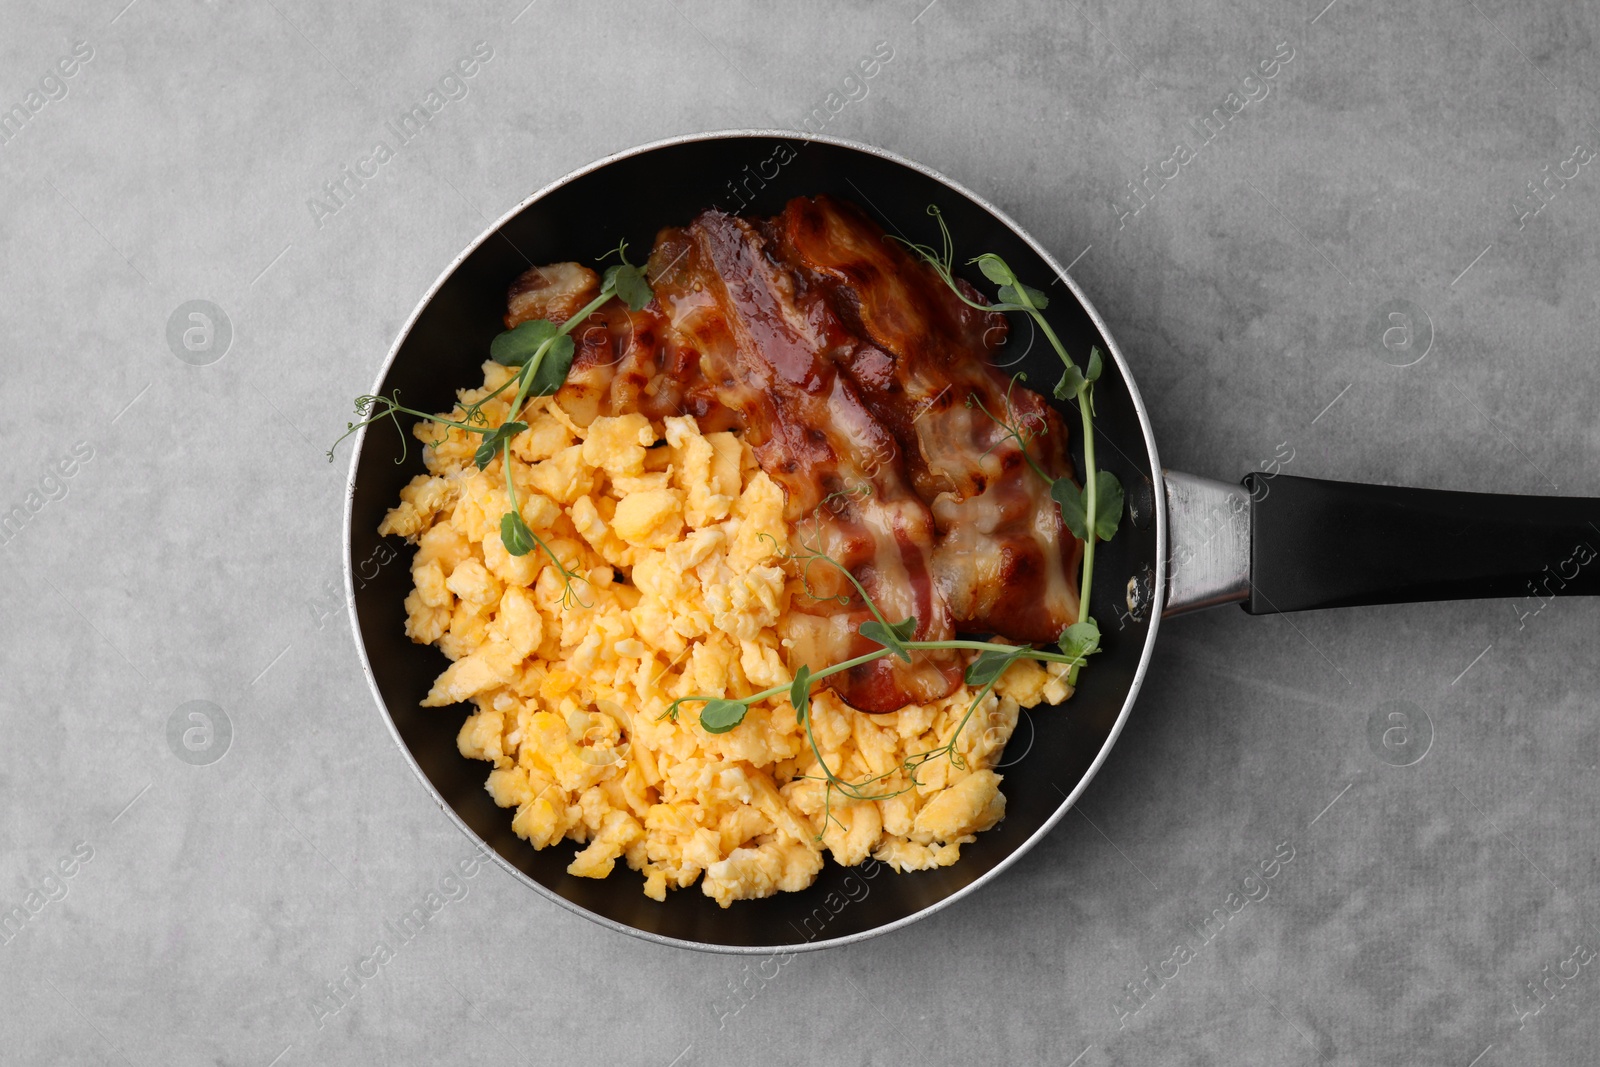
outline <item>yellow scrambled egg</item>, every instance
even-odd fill
[[[851,802],[836,790],[828,798],[810,745],[787,698],[763,700],[730,732],[713,736],[700,728],[696,704],[673,720],[662,717],[671,700],[687,695],[740,696],[791,681],[776,623],[803,589],[778,548],[792,544],[781,490],[758,467],[748,446],[735,433],[701,433],[693,418],[602,417],[581,428],[550,398],[530,404],[511,450],[521,516],[577,578],[569,589],[542,549],[512,557],[500,540],[500,518],[508,507],[502,458],[480,472],[472,461],[480,436],[429,422],[417,426],[430,474],[414,477],[379,529],[416,544],[405,630],[415,642],[436,644],[451,661],[423,703],[427,706],[476,705],[457,737],[462,754],[493,763],[486,787],[498,805],[515,810],[512,829],[539,849],[568,838],[585,844],[567,869],[575,876],[605,878],[619,859],[644,875],[644,892],[655,899],[695,882],[721,905],[808,887],[829,853],[846,866],[874,857],[901,871],[943,866],[1005,814],[995,763],[1024,707],[1070,695],[1063,671],[1023,660],[1012,666],[957,738],[962,766],[940,757],[921,766],[915,787],[889,799]],[[943,700],[882,715],[860,714],[820,687],[811,702],[814,734],[829,768],[847,782],[888,774],[870,788],[875,795],[907,786],[901,761],[948,743],[974,695],[963,686]],[[463,404],[481,400],[514,372],[489,362],[483,389],[460,394]],[[492,425],[505,419],[510,391],[482,407]]]

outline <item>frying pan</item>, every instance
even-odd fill
[[[346,590],[365,672],[399,746],[444,812],[516,877],[549,899],[606,926],[660,943],[712,951],[770,954],[844,944],[903,927],[972,893],[1004,871],[1064,817],[1106,758],[1134,705],[1163,615],[1231,602],[1257,613],[1391,602],[1600,592],[1600,567],[1587,566],[1600,543],[1600,508],[1594,501],[1473,494],[1253,475],[1237,486],[1161,469],[1150,423],[1124,354],[1087,298],[1050,254],[997,208],[930,169],[868,145],[780,131],[727,131],[653,143],[601,160],[536,193],[492,226],[449,266],[422,299],[384,363],[374,394],[398,391],[409,407],[448,411],[459,388],[474,381],[501,322],[507,285],[532,263],[595,259],[623,239],[648,250],[659,227],[685,224],[706,207],[771,216],[794,196],[828,193],[860,204],[890,233],[937,244],[927,204],[940,206],[960,262],[983,251],[999,253],[1023,280],[1049,291],[1051,323],[1080,365],[1093,344],[1109,357],[1095,393],[1098,461],[1125,486],[1129,508],[1116,537],[1099,547],[1091,610],[1102,626],[1103,650],[1084,669],[1076,695],[1060,708],[1037,708],[1003,757],[1007,814],[948,867],[901,875],[878,863],[843,869],[829,860],[812,888],[722,909],[691,886],[658,904],[641,893],[641,875],[620,869],[603,881],[569,876],[572,842],[535,850],[511,831],[511,812],[496,807],[484,788],[485,764],[459,755],[455,741],[464,709],[424,709],[418,704],[447,662],[441,653],[405,637],[403,600],[411,588],[408,546],[375,533],[402,486],[423,468],[416,446],[400,464],[401,442],[391,426],[373,426],[356,438],[346,508]],[[1060,375],[1058,357],[1020,321],[997,361],[1044,389]]]

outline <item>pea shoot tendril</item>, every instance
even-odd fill
[[[1006,671],[1017,659],[1066,664],[1074,671],[1098,648],[1098,632],[1089,635],[1075,624],[1064,629],[1058,650],[969,639],[912,641],[919,621],[913,616],[891,625],[854,575],[820,548],[802,543],[802,551],[782,554],[804,576],[812,565],[821,562],[838,570],[853,586],[874,618],[864,621],[856,632],[879,645],[878,649],[813,672],[807,664],[797,668],[792,681],[740,698],[693,695],[674,699],[660,717],[676,721],[682,705],[701,703],[700,727],[710,734],[728,733],[741,723],[751,707],[772,697],[786,697],[795,711],[797,724],[803,726],[820,774],[795,776],[824,782],[824,824],[838,821],[831,813],[831,797],[835,790],[854,802],[887,800],[919,787],[917,772],[924,764],[944,756],[958,769],[966,768],[957,746],[966,725]],[[977,691],[947,742],[937,748],[907,756],[897,767],[859,781],[847,781],[829,767],[813,732],[812,691],[818,681],[891,655],[911,663],[913,651],[968,650],[979,652],[964,672],[964,682]],[[904,773],[907,783],[897,788],[872,789],[897,773]]]
[[[926,212],[937,221],[941,235],[941,248],[901,241],[930,267],[966,306],[986,313],[1026,313],[1050,343],[1063,365],[1063,375],[1052,392],[1056,399],[1075,402],[1082,425],[1084,480],[1081,488],[1066,477],[1052,480],[1050,494],[1059,506],[1064,524],[1084,544],[1079,591],[1079,613],[1074,627],[1082,641],[1092,632],[1097,646],[1100,628],[1089,612],[1097,541],[1110,541],[1120,524],[1124,495],[1120,482],[1112,473],[1096,468],[1093,387],[1103,372],[1104,360],[1098,348],[1092,346],[1084,368],[1079,368],[1043,313],[1049,303],[1045,293],[1022,283],[1002,257],[987,252],[966,261],[978,267],[986,279],[998,286],[996,303],[982,303],[969,297],[955,278],[953,239],[937,205],[929,205]],[[1026,443],[1020,430],[1014,432],[1026,456]],[[1075,667],[1069,678],[1075,685],[1078,671]]]
[[[452,420],[401,405],[398,389],[388,396],[366,394],[355,401],[355,411],[360,421],[347,423],[347,430],[327,452],[330,463],[340,442],[363,428],[384,419],[392,420],[401,438],[402,451],[397,464],[406,459],[406,435],[398,416],[407,415],[444,427],[482,435],[473,459],[479,470],[486,470],[499,455],[505,479],[508,508],[500,520],[500,540],[508,553],[521,558],[537,547],[543,551],[563,582],[563,606],[587,606],[576,594],[573,582],[587,580],[568,568],[543,538],[530,528],[522,514],[513,477],[512,440],[530,427],[522,419],[529,399],[554,395],[566,380],[576,351],[570,332],[614,297],[621,299],[631,311],[640,311],[655,297],[641,268],[628,262],[626,241],[599,258],[615,255],[620,261],[606,269],[596,297],[560,324],[544,319],[526,321],[496,336],[490,344],[490,356],[495,362],[517,369],[507,380],[483,397],[462,407],[462,419]],[[516,391],[504,418],[498,425],[491,425],[482,405],[514,386]]]

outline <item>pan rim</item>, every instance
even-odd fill
[[[501,215],[455,256],[423,294],[397,334],[374,379],[373,393],[380,388],[420,316],[463,262],[528,207],[566,185],[613,163],[661,149],[696,142],[745,138],[778,138],[826,144],[885,159],[927,176],[988,211],[1039,256],[1071,292],[1105,342],[1121,374],[1140,425],[1151,470],[1156,544],[1156,575],[1148,629],[1135,672],[1118,717],[1087,770],[1039,828],[988,871],[950,895],[894,921],[848,935],[794,944],[764,945],[723,945],[656,934],[603,916],[565,898],[520,870],[471,829],[429,780],[404,741],[380,689],[367,652],[356,607],[352,547],[356,479],[368,430],[365,426],[355,435],[346,485],[342,543],[347,612],[363,674],[388,731],[409,767],[450,821],[512,877],[563,908],[607,928],[654,944],[727,955],[756,956],[819,950],[852,944],[905,928],[969,896],[998,877],[1041,841],[1067,814],[1101,768],[1127,722],[1147,672],[1165,605],[1168,539],[1168,520],[1162,472],[1147,409],[1128,365],[1100,313],[1053,255],[1014,219],[980,195],[931,168],[886,149],[850,139],[790,130],[753,128],[710,131],[655,140],[602,157],[543,186]]]

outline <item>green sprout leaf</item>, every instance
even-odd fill
[[[1079,540],[1087,540],[1088,532],[1085,497],[1083,491],[1066,476],[1055,480],[1050,489],[1051,498],[1058,503],[1064,524]]]
[[[1007,263],[998,255],[991,253],[985,253],[970,261],[977,265],[986,278],[997,285],[1005,286],[1014,284],[1017,280],[1015,275]]]
[[[1091,616],[1085,616],[1084,621],[1072,624],[1063,630],[1059,640],[1060,648],[1065,655],[1081,660],[1098,651],[1101,634],[1097,623]]]
[[[707,702],[701,711],[700,720],[701,725],[708,733],[719,734],[729,732],[741,723],[748,710],[748,705],[741,701],[724,699],[714,699]]]
[[[528,389],[528,395],[547,396],[555,394],[564,384],[574,356],[575,346],[570,335],[561,334],[553,339],[532,373],[532,379]]]
[[[1014,284],[1001,285],[997,294],[999,302],[1005,305],[1014,305],[1026,309],[1042,310],[1048,306],[1048,299],[1042,291],[1018,282]]]
[[[1103,368],[1103,357],[1097,346],[1092,346],[1090,352],[1087,368],[1083,375],[1084,380],[1091,383],[1096,381],[1100,378]]]
[[[858,631],[862,636],[883,646],[907,663],[911,663],[911,653],[904,643],[911,639],[917,627],[917,619],[913,616],[892,625],[887,625],[874,619],[861,624]]]
[[[624,263],[607,269],[603,281],[603,288],[610,287],[627,305],[632,312],[640,311],[649,304],[654,295],[642,271],[631,264]]]
[[[503,443],[529,428],[526,423],[514,421],[503,424],[484,436],[483,440],[475,453],[475,462],[480,470],[486,469],[500,450]]]
[[[527,526],[521,515],[515,511],[509,511],[502,516],[501,525],[501,539],[506,549],[511,555],[520,557],[529,553],[538,543],[537,538]]]
[[[996,681],[1004,673],[1006,669],[1026,652],[1030,650],[1032,646],[1018,646],[1010,650],[998,648],[982,652],[968,667],[964,676],[967,685],[971,687],[985,687]]]
[[[1095,535],[1099,540],[1108,541],[1113,537],[1120,523],[1123,509],[1124,497],[1123,489],[1118,479],[1111,473],[1102,469],[1097,472],[1096,481],[1097,495],[1095,525]]]
[[[811,671],[808,665],[802,664],[796,672],[789,693],[789,699],[796,712],[796,724],[803,724],[809,709]]]
[[[490,357],[502,365],[522,367],[530,361],[541,347],[560,335],[560,327],[546,319],[526,321],[496,336],[490,344]]]
[[[1095,477],[1097,493],[1094,535],[1096,539],[1106,541],[1112,539],[1120,524],[1124,502],[1124,492],[1119,480],[1108,471],[1098,470]],[[1070,478],[1055,479],[1049,495],[1059,504],[1064,525],[1080,540],[1088,540],[1087,490],[1074,484]]]
[[[1054,389],[1054,396],[1059,400],[1066,400],[1078,394],[1085,386],[1087,380],[1075,364],[1068,363],[1064,369],[1062,377]]]

